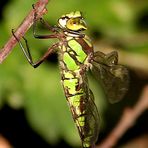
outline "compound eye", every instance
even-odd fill
[[[67,24],[74,25],[79,25],[80,20],[79,22],[79,20],[75,18],[74,20],[74,18],[69,20],[68,19]]]
[[[80,20],[77,18],[72,18],[68,20],[66,24],[67,28],[71,30],[78,30],[80,24]]]
[[[66,25],[67,29],[69,29],[75,31],[79,31],[86,30],[87,29],[85,21],[83,20],[79,17],[77,18],[72,18],[68,20],[67,19]]]
[[[73,25],[79,25],[80,21],[79,19],[73,19],[72,22]]]

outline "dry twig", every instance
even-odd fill
[[[34,14],[35,12],[33,11],[36,11],[37,15],[37,18],[39,18],[44,14],[47,12],[46,8],[45,8],[48,3],[49,0],[38,0],[36,4],[35,2],[35,6],[34,4],[35,9],[32,9],[21,24],[17,29],[15,33],[15,34],[19,40],[23,35],[24,37],[24,35],[31,26],[33,23]],[[0,62],[1,64],[4,60],[12,50],[14,46],[15,46],[17,42],[15,38],[12,35],[10,38],[4,46],[0,51]]]
[[[143,112],[144,111],[147,109],[148,109],[148,84],[143,90],[142,94],[139,100],[136,105],[132,108],[126,108],[123,113],[123,115],[120,120],[119,122],[113,130],[109,135],[100,145],[96,146],[96,148],[110,148],[115,146],[117,142],[124,133],[132,126],[133,126],[136,120]]]

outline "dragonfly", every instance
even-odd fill
[[[87,26],[85,21],[80,11],[74,11],[61,16],[58,20],[56,26],[52,26],[46,21],[42,18],[39,19],[42,24],[52,33],[47,35],[41,35],[36,33],[37,21],[38,21],[36,12],[34,15],[33,32],[34,37],[38,39],[50,39],[55,38],[59,40],[52,45],[38,61],[34,62],[26,39],[24,36],[23,38],[25,42],[25,48],[22,43],[18,38],[12,29],[12,33],[15,38],[18,42],[28,62],[35,68],[39,66],[54,50],[58,52],[60,72],[61,72],[61,81],[67,102],[71,112],[74,121],[81,139],[83,148],[94,148],[96,142],[98,138],[100,124],[98,111],[94,101],[94,96],[89,86],[87,75],[87,71],[91,70],[93,74],[96,78],[101,84],[110,102],[113,103],[117,102],[123,98],[126,93],[128,89],[128,69],[118,63],[118,54],[116,51],[106,54],[102,52],[98,51],[94,52],[93,45],[90,39],[85,33]]]

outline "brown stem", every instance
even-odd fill
[[[96,147],[99,148],[110,148],[115,146],[117,142],[121,137],[130,127],[134,125],[137,118],[142,114],[144,110],[148,109],[148,86],[144,86],[146,87],[144,88],[141,96],[139,100],[136,105],[132,108],[125,108],[125,109],[121,118],[119,122],[116,126],[108,136],[101,144]]]
[[[24,35],[27,31],[32,25],[33,23],[34,16],[35,10],[37,14],[37,18],[39,18],[47,12],[47,9],[45,8],[48,3],[49,0],[39,0],[35,3],[34,8],[36,9],[32,9],[20,25],[17,29],[15,33],[15,34],[17,37],[19,39],[24,36]],[[10,38],[4,46],[0,51],[0,65],[12,50],[17,43],[17,40],[13,37],[15,36],[11,36]]]
[[[0,148],[12,148],[12,146],[8,141],[6,138],[1,135],[0,136]]]

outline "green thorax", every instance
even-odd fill
[[[67,37],[66,39],[67,45],[63,45],[61,48],[61,55],[60,60],[62,60],[64,64],[64,67],[62,69],[73,71],[77,71],[77,70],[81,69],[82,65],[85,65],[87,67],[89,64],[89,60],[88,62],[89,56],[91,52],[90,51],[89,53],[87,49],[84,49],[83,45],[80,44],[78,40],[79,40],[79,38],[73,37]],[[88,47],[92,48],[92,45],[90,41],[86,35],[85,37],[81,39],[82,41],[86,43]]]

